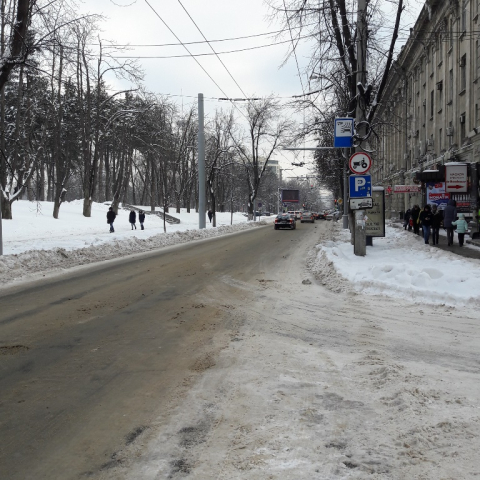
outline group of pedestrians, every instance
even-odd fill
[[[114,227],[113,225],[117,215],[114,211],[112,207],[110,207],[107,213],[107,222],[110,226],[110,233],[114,233]],[[135,210],[131,210],[129,214],[129,221],[131,225],[132,230],[136,229],[136,214]],[[139,222],[142,230],[144,230],[145,213],[142,209],[139,212]]]
[[[456,229],[460,248],[464,245],[464,237],[468,230],[468,224],[463,213],[458,214],[458,220],[457,217],[456,200],[449,200],[447,205],[443,211],[439,209],[436,204],[424,206],[422,211],[418,205],[415,205],[410,209],[405,212],[404,225],[404,229],[413,230],[414,234],[423,236],[425,244],[428,244],[431,236],[433,245],[438,245],[439,241],[439,231],[442,226],[446,230],[448,246],[453,246],[454,232]],[[422,232],[419,231],[421,226]]]

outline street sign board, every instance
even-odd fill
[[[350,198],[372,197],[371,193],[372,189],[371,184],[371,175],[351,175],[349,178],[349,194]]]
[[[419,185],[395,185],[394,188],[393,192],[396,193],[418,193],[422,190],[421,189]]]
[[[334,148],[348,148],[352,147],[352,139],[354,131],[354,119],[349,117],[344,118],[335,118],[334,125]]]
[[[354,210],[359,209],[361,209],[372,208],[373,204],[373,201],[371,197],[363,197],[361,198],[351,198],[350,201],[350,209]]]
[[[459,193],[463,193],[467,192],[467,164],[452,163],[445,165],[445,190],[448,194],[450,192]]]
[[[365,227],[365,232],[367,236],[376,237],[385,237],[385,199],[383,187],[374,186],[372,189],[372,194],[373,206],[368,212],[368,218]]]
[[[353,173],[358,175],[362,175],[368,172],[372,165],[372,161],[370,156],[363,152],[357,152],[352,155],[349,160],[349,168]]]

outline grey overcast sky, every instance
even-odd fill
[[[80,8],[83,13],[95,13],[104,15],[105,19],[101,24],[103,38],[117,43],[132,45],[130,50],[121,54],[136,57],[161,57],[183,55],[179,58],[138,58],[139,62],[145,73],[144,82],[146,89],[154,93],[176,95],[176,103],[185,107],[194,102],[198,93],[203,93],[206,98],[206,113],[212,114],[216,108],[229,108],[229,104],[208,99],[222,97],[243,97],[242,90],[249,96],[266,96],[274,94],[284,98],[303,93],[298,71],[303,72],[308,61],[312,40],[302,43],[297,51],[298,67],[293,57],[280,69],[288,49],[289,36],[284,34],[280,39],[271,34],[251,38],[211,43],[217,53],[274,44],[272,46],[222,55],[222,60],[239,86],[232,79],[215,55],[196,57],[199,62],[218,85],[214,83],[182,46],[143,46],[133,47],[133,45],[152,45],[179,43],[169,28],[185,43],[205,40],[189,17],[189,14],[209,41],[256,35],[279,30],[279,25],[267,21],[268,9],[263,0],[202,0],[84,0]],[[206,43],[198,45],[187,45],[193,54],[213,53]],[[418,12],[423,2],[409,0],[413,10]],[[410,14],[405,17],[405,24],[414,23],[415,17]],[[296,169],[294,174],[304,174],[306,169]],[[303,86],[308,92],[308,85],[303,77]]]

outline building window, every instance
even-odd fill
[[[433,118],[434,114],[434,90],[432,90],[430,96],[430,117]]]
[[[453,100],[453,93],[454,89],[453,80],[453,70],[452,68],[449,72],[449,102],[452,102]]]
[[[480,76],[480,39],[479,37],[476,41],[476,78],[479,78]]]
[[[449,26],[449,44],[450,48],[453,48],[453,15],[450,19]]]
[[[461,23],[461,33],[465,32],[467,28],[467,1],[465,0],[463,0],[462,4]]]
[[[443,131],[441,127],[439,130],[439,138],[438,142],[439,146],[439,152],[440,154],[443,149],[443,135],[442,137]]]
[[[461,57],[460,64],[460,91],[462,92],[466,90],[466,54],[465,54]]]
[[[475,125],[473,126],[477,127],[479,124],[479,106],[477,103],[475,106]]]
[[[442,61],[443,57],[443,36],[441,32],[438,37],[439,38],[438,45],[438,61],[439,65]]]
[[[443,81],[441,81],[437,83],[437,111],[440,113],[442,111],[443,105]]]
[[[465,112],[460,115],[460,140],[463,144],[463,142],[466,136],[466,116]]]
[[[453,122],[451,121],[449,121],[449,125],[447,133],[449,140],[449,147],[451,147],[453,143],[453,133],[454,135],[453,128]]]

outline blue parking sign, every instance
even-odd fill
[[[349,178],[349,194],[350,198],[355,198],[370,197],[372,196],[371,175],[351,175]]]

